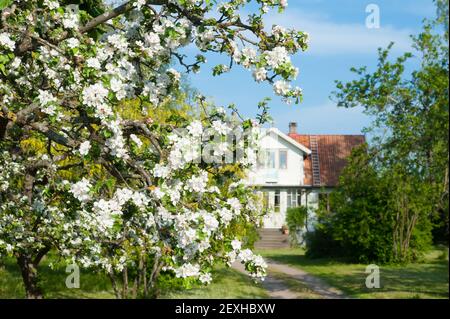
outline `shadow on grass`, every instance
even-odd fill
[[[186,290],[176,290],[166,291],[161,297],[161,299],[209,299],[256,299],[267,298],[268,296],[261,284],[254,283],[248,276],[237,271],[220,265],[213,273],[213,281],[211,285],[204,287],[199,287]]]
[[[69,274],[65,272],[66,267],[59,265],[53,269],[49,267],[49,260],[56,260],[50,256],[39,267],[39,284],[43,289],[45,299],[108,299],[115,298],[109,278],[103,274],[81,269],[80,276],[80,289],[68,289],[65,283],[66,279]],[[174,290],[164,292],[162,298],[182,299],[197,298],[231,299],[232,298],[254,299],[267,298],[266,292],[260,284],[255,284],[249,277],[234,270],[219,266],[213,275],[213,282],[210,286],[178,291]],[[19,268],[14,259],[10,258],[0,259],[0,299],[20,299],[25,298],[25,293]]]
[[[338,288],[351,297],[364,298],[448,298],[449,294],[448,287],[449,282],[448,271],[448,261],[436,258],[428,259],[422,263],[413,263],[405,265],[380,265],[380,289],[368,289],[365,284],[367,275],[365,271],[367,265],[351,263],[347,260],[343,259],[331,259],[327,258],[317,259],[312,259],[305,256],[303,250],[299,249],[288,249],[290,250],[264,251],[259,251],[263,256],[272,260],[303,269],[307,272],[322,279],[332,286]]]
[[[70,289],[66,287],[66,279],[69,274],[65,272],[65,267],[59,266],[52,270],[45,259],[39,267],[39,285],[44,288],[44,297],[47,299],[66,298],[73,299],[96,298],[115,298],[111,290],[111,285],[109,280],[105,275],[87,271],[80,270],[80,289]],[[11,298],[16,299],[25,297],[25,292],[22,281],[20,270],[13,258],[6,258],[0,265],[0,298]]]

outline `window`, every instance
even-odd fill
[[[279,168],[282,169],[287,169],[287,151],[285,150],[280,150],[279,153]]]
[[[301,206],[301,194],[300,190],[288,190],[287,193],[287,207],[290,208],[297,207]]]
[[[266,153],[266,159],[265,168],[268,169],[274,169],[276,168],[276,164],[275,162],[276,158],[276,154],[274,150],[267,150]]]
[[[276,212],[280,212],[280,192],[278,189],[276,192],[275,190],[274,203],[274,211]]]
[[[266,157],[266,153],[265,151],[261,151],[261,153],[258,152],[257,161],[257,165],[258,169],[264,169],[265,167]]]
[[[295,196],[295,190],[288,190],[287,193],[287,207],[289,208],[296,207],[295,202],[293,206],[293,199]]]

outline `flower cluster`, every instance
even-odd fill
[[[54,0],[12,0],[2,12],[2,30],[0,34],[0,237],[0,253],[36,259],[55,247],[63,257],[79,262],[85,267],[97,267],[114,274],[151,260],[156,266],[154,276],[163,269],[181,278],[193,277],[204,283],[211,282],[211,266],[217,261],[240,259],[254,278],[263,277],[266,266],[261,258],[242,248],[226,232],[232,223],[257,222],[259,211],[253,192],[240,183],[247,169],[256,162],[257,134],[243,132],[255,126],[250,119],[242,122],[231,120],[221,108],[199,120],[188,116],[156,124],[151,118],[154,112],[179,98],[182,79],[180,70],[197,72],[206,60],[200,53],[190,65],[179,50],[193,42],[201,52],[214,52],[229,56],[237,64],[251,71],[256,81],[272,83],[275,93],[288,100],[301,98],[301,90],[290,85],[299,72],[291,63],[291,55],[307,48],[308,34],[276,26],[267,33],[262,22],[264,14],[274,7],[283,10],[288,6],[285,0],[257,0],[259,11],[245,18],[240,16],[249,1],[231,1],[221,4],[204,0],[158,0],[158,9],[152,7],[151,1],[133,0],[113,14],[105,13],[100,20],[90,15],[99,8],[65,6]],[[220,65],[213,69],[216,75],[230,71],[231,67]],[[176,68],[166,68],[174,60]],[[223,18],[215,18],[217,9]]]

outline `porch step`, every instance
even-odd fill
[[[289,235],[283,235],[280,229],[259,229],[258,231],[260,238],[255,244],[255,249],[272,249],[289,248],[290,246],[289,239]]]

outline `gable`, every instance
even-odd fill
[[[298,150],[303,154],[305,155],[309,155],[311,154],[311,150],[303,144],[300,143],[293,138],[285,134],[276,128],[271,128],[266,131],[265,135],[271,137],[276,140],[278,139],[278,143],[283,145],[287,145],[291,146],[291,148]],[[264,147],[269,148],[271,147],[263,144]],[[273,147],[276,148],[278,147]]]

